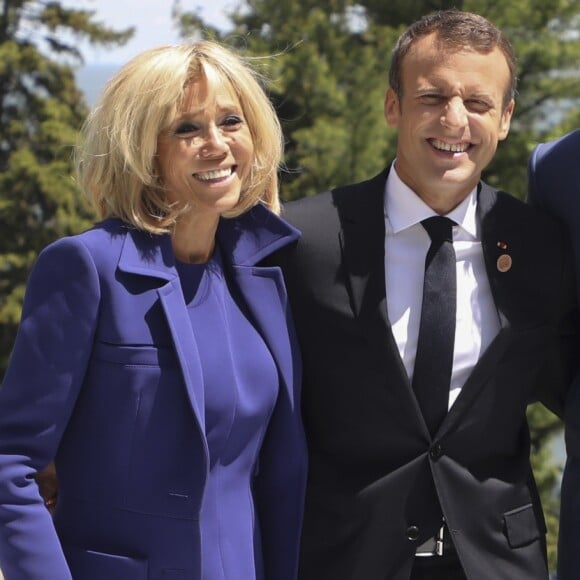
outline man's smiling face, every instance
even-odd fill
[[[446,213],[460,203],[477,184],[483,170],[493,158],[499,141],[507,137],[514,106],[513,99],[505,104],[505,97],[510,80],[509,67],[499,47],[488,53],[481,53],[469,48],[449,50],[437,42],[436,34],[417,39],[404,58],[402,76],[402,95],[397,95],[391,88],[386,92],[385,115],[388,123],[398,129],[398,139],[396,169],[402,180],[429,205],[440,213]]]

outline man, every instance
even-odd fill
[[[303,408],[310,452],[310,469],[302,547],[301,580],[401,580],[410,579],[531,580],[547,578],[544,520],[529,461],[529,434],[524,412],[542,372],[553,373],[544,363],[557,362],[552,337],[567,331],[559,326],[573,307],[573,283],[566,276],[564,243],[559,228],[547,216],[480,181],[481,174],[508,133],[514,108],[515,60],[510,44],[492,24],[478,15],[452,10],[427,16],[411,26],[399,40],[394,52],[385,104],[386,121],[399,130],[396,159],[388,169],[369,181],[337,189],[287,205],[283,215],[302,230],[303,238],[289,251],[280,254],[304,358]],[[423,276],[427,295],[434,286],[432,264],[444,264],[449,290],[422,298]],[[450,232],[437,241],[421,222],[433,216],[448,216],[455,225],[443,219]],[[555,390],[569,379],[563,366],[554,366],[551,407],[558,408],[562,398]],[[425,314],[449,307],[448,296],[454,296],[451,315],[435,324]],[[444,403],[443,412],[432,413],[431,396]],[[443,376],[444,390],[435,385],[437,375]],[[432,328],[430,336],[419,330],[424,323]],[[421,373],[414,368],[421,351]]]
[[[531,203],[538,205],[560,219],[566,226],[570,236],[575,256],[576,277],[580,275],[580,130],[576,130],[552,142],[539,145],[532,154],[529,164],[529,199]],[[580,376],[577,376],[567,396],[565,418],[567,452],[568,456],[563,478],[562,490],[558,560],[558,579],[563,580],[577,580],[580,569]]]

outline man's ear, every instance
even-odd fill
[[[515,102],[512,98],[504,109],[501,116],[500,123],[499,140],[504,140],[508,135],[510,129],[512,116],[515,109]]]
[[[399,123],[400,111],[400,104],[399,97],[391,87],[386,92],[385,98],[384,109],[384,114],[388,125],[392,127],[397,127]]]

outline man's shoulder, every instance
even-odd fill
[[[339,219],[344,212],[357,211],[365,211],[366,207],[370,205],[374,206],[378,203],[382,204],[382,198],[387,172],[386,170],[367,180],[338,187],[283,204],[282,217],[300,229],[307,227],[311,225],[316,228],[321,226],[320,219],[332,220],[332,215]]]
[[[487,212],[482,212],[483,216],[482,220],[485,231],[508,231],[531,244],[541,239],[543,240],[542,244],[546,247],[556,247],[564,242],[562,235],[562,226],[558,220],[546,212],[535,206],[529,204],[506,191],[494,189],[487,186],[492,193],[487,202],[489,206]],[[492,226],[490,230],[487,226]]]
[[[580,129],[578,129],[553,140],[542,143],[537,146],[535,149],[543,155],[551,154],[570,154],[575,151],[577,160],[578,156],[578,152],[580,147]]]
[[[333,188],[328,190],[287,202],[283,203],[281,216],[287,219],[287,216],[299,215],[303,213],[307,213],[312,211],[325,210],[332,205]]]
[[[580,157],[580,128],[553,140],[537,145],[531,155],[529,169],[532,174],[539,171],[548,176],[552,177],[556,175],[560,176],[569,172],[576,172],[580,174],[578,166],[578,161]]]
[[[529,220],[548,223],[554,221],[554,219],[538,208],[529,204],[525,201],[506,191],[501,189],[495,189],[483,183],[483,188],[487,187],[492,193],[490,206],[491,212],[495,217],[500,216],[505,220],[509,220],[515,226],[524,225],[511,220]]]

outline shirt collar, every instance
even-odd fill
[[[429,217],[437,215],[435,211],[431,208],[410,188],[403,182],[397,173],[394,161],[388,175],[385,187],[385,217],[388,221],[394,234],[410,227]],[[477,240],[477,222],[476,218],[477,198],[477,187],[475,187],[459,205],[446,215],[455,222],[472,237]]]

